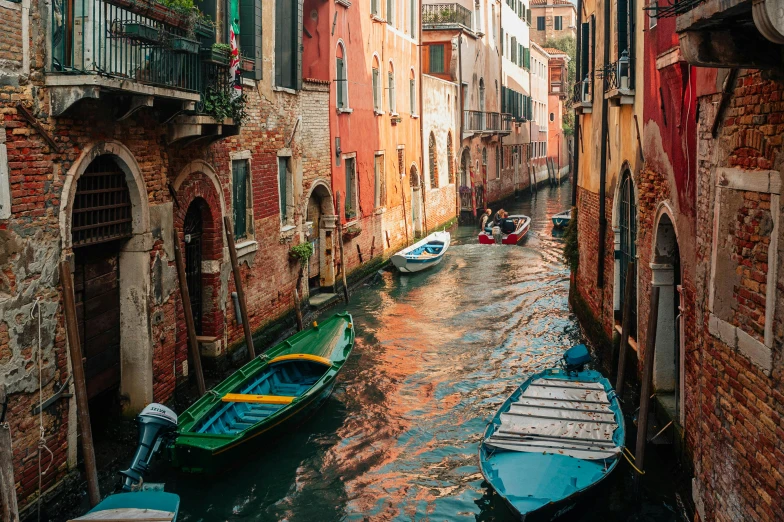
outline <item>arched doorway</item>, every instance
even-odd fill
[[[203,313],[202,290],[203,286],[202,273],[203,249],[203,208],[206,204],[203,199],[197,198],[192,201],[186,213],[183,225],[183,231],[185,246],[185,260],[186,278],[191,308],[197,335],[203,335]]]
[[[470,187],[470,153],[467,147],[462,154],[460,168],[461,168],[460,173],[460,183],[461,187]]]
[[[672,419],[682,423],[683,356],[681,348],[682,326],[681,268],[680,254],[674,225],[668,213],[661,213],[657,224],[652,267],[652,284],[660,289],[654,360],[653,383],[659,402]]]
[[[410,170],[411,206],[412,228],[415,237],[422,235],[422,199],[420,178],[416,165],[411,165]]]
[[[84,360],[84,370],[90,409],[95,411],[93,425],[99,440],[108,420],[120,414],[119,389],[121,382],[121,311],[120,288],[121,276],[120,265],[122,248],[133,235],[131,196],[123,171],[112,155],[101,155],[93,159],[78,179],[71,209],[71,241],[74,257],[74,288],[81,349]]]
[[[617,221],[618,239],[616,243],[617,274],[615,286],[618,290],[617,320],[621,321],[621,315],[625,307],[624,301],[628,267],[630,261],[635,262],[634,267],[635,273],[632,278],[634,286],[631,291],[631,300],[633,304],[631,307],[630,336],[637,338],[637,299],[636,284],[637,278],[636,274],[637,266],[636,259],[637,213],[634,187],[631,172],[627,169],[623,174],[618,194]]]
[[[311,293],[320,288],[334,288],[334,276],[332,268],[333,236],[336,217],[333,209],[332,196],[325,183],[318,182],[313,185],[307,204],[306,215],[306,229],[309,230],[308,239],[313,246],[313,254],[308,263],[308,282]]]

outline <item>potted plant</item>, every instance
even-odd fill
[[[158,28],[144,23],[126,23],[123,27],[123,35],[127,38],[141,42],[152,43],[156,43],[159,41],[160,35]]]
[[[300,262],[303,266],[307,261],[312,255],[313,253],[313,246],[310,242],[305,242],[291,247],[289,251],[289,256],[291,260]]]
[[[344,240],[349,240],[354,238],[358,236],[362,231],[361,225],[354,224],[346,228],[343,232],[343,236]]]
[[[201,11],[197,11],[197,16],[193,26],[194,37],[199,40],[203,48],[210,48],[215,42],[215,25],[213,21],[201,13]]]
[[[191,39],[186,37],[180,36],[174,36],[170,38],[169,42],[171,49],[175,52],[187,53],[191,54],[195,54],[199,52],[199,41]]]
[[[242,56],[241,59],[240,65],[242,70],[248,72],[252,72],[254,69],[255,65],[255,61],[252,59],[248,57]]]
[[[201,50],[201,57],[202,61],[213,63],[220,65],[228,65],[230,56],[231,48],[229,44],[221,43],[214,43],[210,48]]]

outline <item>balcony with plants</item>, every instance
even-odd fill
[[[452,28],[472,31],[472,12],[465,7],[457,3],[449,3],[445,4],[422,4],[422,10],[421,21],[423,30],[433,30],[448,29]]]
[[[205,116],[220,125],[227,121],[238,124],[242,120],[244,96],[236,95],[229,64],[230,50],[227,44],[215,44],[215,24],[193,5],[193,0],[54,0],[52,4],[51,31],[51,53],[46,72],[46,84],[50,88],[53,116],[60,116],[81,100],[88,98],[111,98],[117,120],[123,120],[142,108],[155,106],[164,121],[169,122],[184,115]]]
[[[484,134],[490,135],[495,134],[506,134],[511,133],[511,129],[513,118],[512,114],[506,113],[477,111],[471,110],[463,110],[463,133]]]

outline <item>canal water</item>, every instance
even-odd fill
[[[477,466],[477,448],[483,428],[499,405],[531,373],[556,364],[565,349],[582,341],[580,326],[568,306],[569,273],[561,257],[562,242],[552,228],[549,216],[569,207],[571,188],[568,183],[504,204],[507,211],[532,216],[532,229],[522,246],[479,246],[474,226],[454,227],[452,244],[442,263],[431,271],[408,276],[382,271],[353,292],[347,309],[353,316],[357,334],[354,351],[341,374],[332,398],[298,432],[247,458],[238,466],[217,477],[192,477],[174,474],[165,478],[168,490],[181,494],[182,522],[237,520],[260,521],[460,520],[509,521],[513,517],[483,481]],[[642,505],[631,500],[631,468],[623,463],[607,483],[569,519],[585,521],[625,520],[680,521],[678,497],[673,490],[666,465],[659,465],[645,490]]]

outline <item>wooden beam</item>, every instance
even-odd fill
[[[251,360],[255,359],[255,350],[247,312],[246,301],[241,278],[233,232],[233,228],[231,220],[229,216],[224,216],[224,225],[234,278],[237,295],[239,303],[241,317],[246,343],[248,350],[248,359]]]
[[[54,151],[58,153],[62,152],[60,146],[32,113],[28,110],[26,106],[19,102],[16,106],[17,112],[27,121],[50,146]]]
[[[61,261],[59,267],[59,274],[62,287],[67,339],[72,363],[72,374],[76,393],[77,411],[77,418],[81,434],[81,443],[84,462],[88,496],[91,507],[96,506],[101,500],[100,495],[88,403],[88,399],[76,310],[73,281],[70,266],[67,261]]]
[[[13,454],[10,427],[5,421],[0,426],[0,508],[2,508],[2,522],[19,522],[18,508],[17,504],[16,487],[13,471]],[[5,389],[5,385],[0,385],[0,404],[4,404],[7,399]]]
[[[621,337],[619,351],[618,367],[616,377],[616,387],[615,385],[616,394],[621,397],[625,374],[627,346],[629,340],[631,324],[630,324],[634,303],[632,303],[632,286],[634,283],[634,261],[629,261],[627,267],[624,296]]]
[[[641,141],[641,135],[638,122],[638,118],[636,114],[634,114],[634,118],[636,130],[637,140],[639,150],[641,158],[643,162],[645,161],[644,156],[643,149]]]
[[[647,431],[652,385],[652,380],[656,339],[656,331],[658,324],[658,311],[660,286],[653,286],[651,292],[647,338],[645,348],[643,371],[641,389],[635,457],[635,465],[639,470],[644,471],[644,461],[647,438]],[[639,493],[640,474],[636,473],[634,483],[635,494]]]
[[[187,283],[187,279],[184,262],[180,247],[179,234],[175,228],[173,235],[175,259],[181,298],[189,343],[189,349],[193,363],[196,376],[199,397],[203,396],[206,392],[206,388],[202,369],[199,344],[195,329],[195,325]]]

